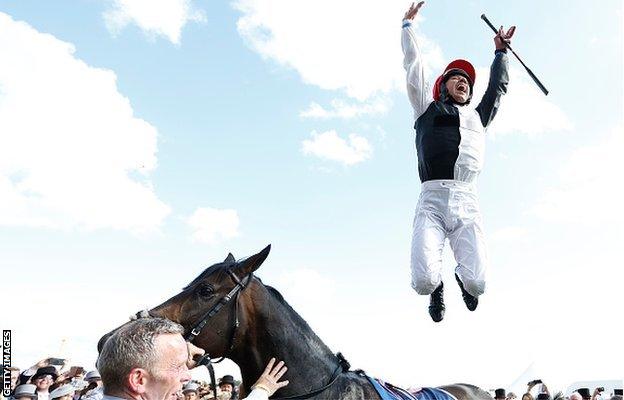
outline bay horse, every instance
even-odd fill
[[[208,267],[179,293],[156,307],[148,311],[149,316],[165,318],[180,324],[185,328],[185,338],[204,350],[212,357],[228,357],[240,367],[242,378],[241,394],[250,393],[250,387],[262,373],[271,356],[284,361],[289,368],[283,379],[289,380],[290,384],[280,390],[273,396],[284,399],[357,399],[361,400],[380,399],[378,393],[362,371],[350,371],[348,364],[340,354],[335,355],[313,331],[302,317],[292,309],[277,290],[263,283],[254,273],[266,259],[270,251],[270,245],[258,253],[238,262],[230,253],[223,262]],[[473,385],[465,384],[454,384],[440,387],[460,400],[484,400],[492,398],[487,392]],[[104,342],[114,331],[101,337],[98,346],[100,351]]]

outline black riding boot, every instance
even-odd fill
[[[467,307],[470,311],[475,311],[478,305],[478,297],[475,297],[469,294],[465,289],[462,282],[456,273],[455,276],[462,293],[462,297]]]
[[[443,283],[441,282],[440,284],[434,291],[430,296],[429,313],[434,322],[439,322],[444,318],[445,308],[443,296]]]

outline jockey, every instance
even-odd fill
[[[412,287],[420,295],[430,295],[429,313],[435,322],[442,321],[444,314],[443,283],[441,279],[442,255],[445,241],[448,237],[457,265],[455,275],[462,292],[463,299],[469,311],[474,311],[478,304],[478,297],[485,292],[486,249],[476,191],[476,180],[482,168],[485,142],[485,131],[497,112],[501,97],[507,90],[508,79],[506,47],[515,30],[513,26],[505,33],[501,27],[494,39],[496,49],[487,89],[479,103],[474,107],[470,106],[476,75],[474,67],[467,60],[456,60],[450,63],[437,79],[431,93],[424,79],[423,62],[420,55],[415,33],[411,25],[424,0],[416,5],[412,4],[404,16],[402,28],[402,45],[406,75],[408,96],[414,110],[418,167],[422,188],[414,218],[411,254]]]

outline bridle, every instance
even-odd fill
[[[206,351],[196,362],[197,367],[203,365],[208,369],[211,380],[210,384],[214,399],[217,400],[216,382],[213,364],[219,363],[224,360],[226,355],[230,353],[233,349],[236,332],[240,324],[238,313],[238,301],[240,293],[245,289],[253,277],[252,273],[248,274],[241,280],[230,268],[226,268],[226,272],[235,283],[235,286],[212,307],[205,313],[198,323],[196,323],[184,339],[191,344],[201,332],[210,319],[216,315],[225,305],[235,298],[235,318],[228,346],[223,356],[214,361]]]
[[[202,316],[197,323],[195,323],[189,333],[185,335],[185,339],[188,343],[192,343],[200,334],[210,320],[226,305],[233,299],[235,299],[235,318],[232,326],[229,344],[224,355],[215,360],[211,358],[208,353],[204,353],[196,362],[196,366],[206,366],[209,372],[211,380],[211,388],[213,392],[214,399],[217,400],[216,387],[216,382],[213,364],[222,362],[229,353],[234,349],[236,333],[240,325],[240,321],[238,313],[239,306],[238,302],[241,292],[246,288],[253,278],[253,273],[249,273],[242,280],[235,274],[230,267],[226,267],[226,272],[236,285]],[[341,373],[349,371],[350,365],[341,353],[337,353],[338,365],[334,371],[328,383],[322,387],[301,395],[295,395],[273,399],[276,400],[300,400],[307,399],[323,392],[335,383],[339,377]],[[151,315],[148,310],[142,310],[133,315],[133,318],[158,317],[154,315]]]
[[[235,298],[235,318],[229,344],[226,351],[226,355],[233,350],[236,332],[240,324],[238,313],[238,299],[243,289],[245,289],[253,277],[253,273],[246,275],[242,280],[238,278],[236,274],[232,271],[230,267],[225,270],[236,285],[212,307],[211,307],[193,327],[185,338],[186,341],[192,343],[201,332],[211,318],[215,316],[222,308],[234,298]],[[220,362],[225,358],[225,355],[218,360],[213,362]],[[206,354],[202,358],[208,355]]]

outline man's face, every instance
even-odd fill
[[[467,78],[462,75],[456,74],[448,78],[445,84],[448,93],[456,102],[461,104],[466,103],[470,95],[470,87]]]
[[[190,380],[191,376],[187,367],[188,351],[186,343],[180,334],[164,334],[155,338],[155,347],[157,355],[157,362],[153,369],[149,374],[149,380],[146,386],[145,397],[149,400],[173,400],[177,399],[177,393],[181,391],[184,384]]]
[[[36,379],[35,380],[34,384],[37,386],[37,390],[40,391],[47,391],[50,386],[52,383],[52,376],[50,375],[42,375],[44,376],[40,376]]]
[[[226,383],[219,385],[219,386],[222,392],[231,392],[233,391],[233,387],[232,385],[228,383]]]
[[[187,391],[189,392],[184,393],[184,399],[187,400],[197,400],[198,396],[196,392],[192,391]]]

